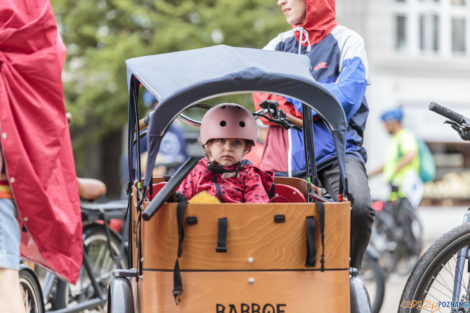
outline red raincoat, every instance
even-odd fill
[[[48,0],[1,0],[0,5],[0,121],[1,143],[10,184],[20,216],[40,254],[36,255],[32,254],[36,248],[27,247],[25,256],[55,271],[71,282],[76,282],[82,260],[82,235],[80,206],[74,162],[68,125],[66,120],[61,72],[65,57],[65,47],[58,36],[56,22]],[[22,237],[23,246],[28,235],[23,232]]]

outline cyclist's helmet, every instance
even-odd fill
[[[253,146],[256,142],[257,138],[257,126],[252,114],[243,106],[233,103],[221,103],[207,111],[202,120],[201,125],[200,132],[202,144],[205,145],[210,139],[225,138],[235,138],[248,140]]]
[[[381,120],[384,122],[398,121],[402,121],[403,117],[403,111],[401,107],[398,107],[384,111],[381,115]]]

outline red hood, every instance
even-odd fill
[[[314,45],[326,37],[337,24],[336,20],[335,5],[335,0],[305,0],[306,12],[306,18],[304,23],[293,25],[292,24],[293,28],[300,26],[308,32],[309,36],[310,45]],[[298,40],[299,38],[299,31],[295,35]]]
[[[22,245],[30,234],[38,252],[40,256],[30,253],[36,249],[22,246],[22,254],[57,272],[70,281],[76,281],[82,261],[81,218],[77,181],[69,131],[66,119],[61,73],[65,55],[65,48],[58,36],[56,22],[48,0],[0,0],[0,119],[1,143],[11,187],[20,216],[29,233],[22,232]]]

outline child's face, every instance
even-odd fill
[[[212,158],[212,160],[223,166],[231,166],[238,163],[242,160],[243,156],[247,154],[251,150],[251,145],[246,143],[246,141],[242,139],[228,139],[221,138],[210,140],[207,144],[207,150],[208,156]]]

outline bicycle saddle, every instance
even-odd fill
[[[96,179],[88,178],[81,178],[77,177],[78,184],[79,190],[79,194],[81,199],[90,200],[94,200],[98,198],[106,193],[106,185],[101,181]]]

